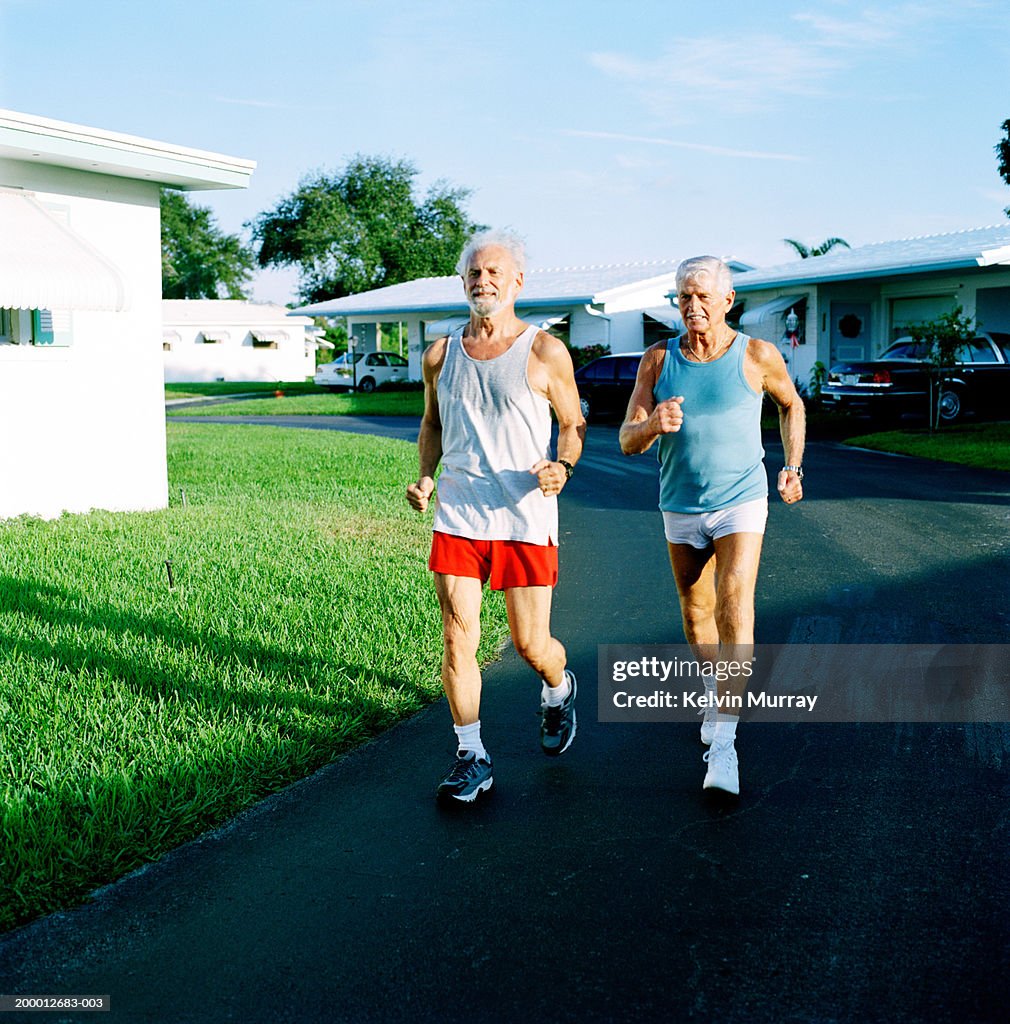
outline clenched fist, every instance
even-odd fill
[[[406,492],[407,501],[415,510],[422,513],[426,511],[432,494],[434,490],[434,481],[432,477],[426,476],[420,478],[416,483],[408,485]]]
[[[653,410],[649,417],[650,427],[657,434],[665,434],[679,431],[683,422],[684,416],[681,405],[684,400],[684,396],[676,396],[659,403]]]

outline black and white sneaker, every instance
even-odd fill
[[[475,751],[457,750],[456,758],[448,773],[438,787],[436,796],[440,799],[451,799],[463,802],[473,802],[479,794],[490,789],[493,783],[491,757],[477,759]]]
[[[554,707],[541,703],[541,748],[549,756],[558,756],[568,749],[576,734],[576,718],[575,703],[577,688],[576,676],[565,668],[564,673],[570,684],[570,692],[560,706]]]

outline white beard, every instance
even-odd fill
[[[476,297],[468,297],[468,304],[473,312],[480,317],[488,317],[495,314],[505,306],[505,302],[500,299],[493,296],[484,295]]]

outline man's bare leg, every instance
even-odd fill
[[[459,727],[479,721],[481,687],[481,676],[476,657],[480,636],[480,616],[482,593],[482,585],[479,579],[434,573],[434,583],[441,610],[443,623],[443,644],[442,681],[454,722]]]
[[[566,652],[564,646],[550,634],[551,587],[511,587],[504,591],[513,643],[517,651],[544,682],[541,694],[541,748],[549,756],[557,756],[567,750],[575,736],[577,723],[575,710],[576,682],[574,674],[566,669]]]
[[[506,588],[504,592],[511,635],[516,651],[551,688],[561,685],[566,661],[566,652],[564,646],[550,634],[550,616],[553,590],[547,586]]]
[[[711,548],[700,551],[687,545],[669,545],[671,564],[677,584],[686,636],[697,659],[740,663],[752,659],[754,636],[754,598],[763,534],[737,533],[716,539]],[[738,763],[734,743],[739,716],[721,708],[713,715],[710,708],[705,714],[702,730],[702,741],[712,746],[704,758],[709,765],[703,788],[716,788],[735,794],[739,793]],[[726,692],[735,700],[742,701],[748,677],[740,674],[724,681]],[[706,679],[706,693],[710,697],[716,692],[710,681]]]
[[[458,747],[456,759],[437,791],[438,798],[470,803],[493,785],[491,760],[480,737],[480,720],[481,676],[476,657],[480,636],[480,617],[482,585],[479,579],[434,573],[434,580],[443,620],[443,644],[442,682],[453,718]]]

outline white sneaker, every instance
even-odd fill
[[[700,738],[702,743],[707,746],[711,745],[714,739],[716,724],[717,709],[713,706],[702,708],[698,713],[703,719],[700,729]]]
[[[739,795],[739,780],[738,759],[734,744],[732,742],[713,745],[703,756],[703,760],[709,765],[703,784],[703,789],[715,788],[734,795]]]

